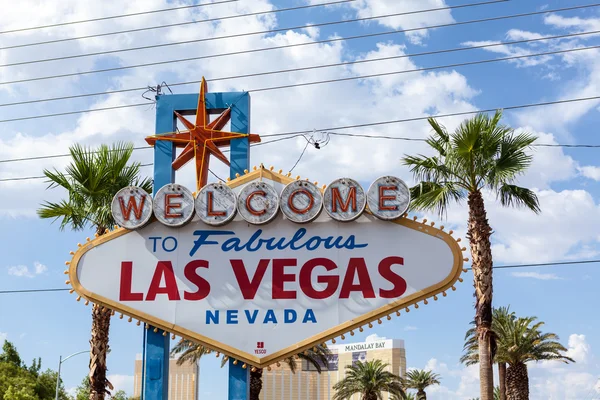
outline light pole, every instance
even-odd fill
[[[70,355],[62,359],[62,356],[59,357],[59,364],[57,378],[56,389],[55,400],[58,400],[59,392],[60,379],[61,367],[62,363],[74,356],[85,353],[89,353],[89,350],[85,350],[83,351],[77,352]]]

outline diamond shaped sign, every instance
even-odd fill
[[[392,220],[388,205],[401,198],[386,192],[395,178],[386,178],[368,191],[356,190],[358,183],[350,179],[338,179],[326,189],[261,168],[222,185],[213,185],[199,192],[196,199],[196,214],[183,226],[169,226],[153,217],[147,224],[147,212],[135,208],[138,192],[130,204],[120,199],[124,211],[132,211],[146,221],[136,230],[119,228],[81,246],[70,263],[70,281],[77,293],[84,298],[174,334],[203,344],[207,347],[254,366],[262,368],[326,341],[359,329],[373,321],[390,319],[411,305],[424,301],[451,288],[462,272],[463,258],[459,244],[442,229],[401,216]],[[157,209],[175,214],[179,203],[170,203],[175,195],[167,193]],[[372,193],[380,193],[379,210],[386,214],[377,218],[373,209],[377,203]],[[316,196],[325,212],[311,212]],[[247,217],[240,208],[246,207]]]

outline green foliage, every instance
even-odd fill
[[[540,210],[537,197],[531,190],[514,185],[514,181],[530,166],[533,157],[526,152],[537,138],[527,133],[516,133],[510,127],[500,124],[502,113],[498,110],[492,118],[486,114],[480,114],[462,123],[454,132],[450,133],[432,117],[428,120],[434,132],[425,142],[437,153],[432,156],[405,156],[402,160],[410,169],[418,183],[415,187],[411,188],[412,207],[416,209],[435,210],[441,215],[445,213],[450,203],[462,201],[468,194],[488,189],[497,194],[503,206],[524,206],[538,213]]]
[[[402,379],[402,383],[404,388],[417,390],[417,395],[416,399],[419,400],[426,397],[425,389],[430,386],[440,384],[440,378],[439,374],[434,373],[431,371],[419,370],[411,370],[407,372],[406,377]]]
[[[512,365],[534,361],[551,360],[561,361],[566,363],[575,361],[563,354],[567,349],[558,342],[559,338],[555,333],[544,333],[540,330],[545,323],[537,321],[537,317],[517,317],[514,313],[509,311],[509,307],[502,307],[493,309],[492,329],[496,335],[497,349],[494,361],[506,363]],[[472,328],[467,331],[465,338],[464,353],[460,361],[468,365],[478,363],[478,346],[476,330]],[[470,323],[474,325],[474,321]]]
[[[388,393],[398,399],[404,399],[404,392],[402,386],[401,378],[394,374],[385,370],[389,364],[382,363],[380,359],[375,361],[358,362],[354,365],[347,366],[344,379],[335,384],[333,388],[336,392],[332,400],[343,400],[352,398],[353,395],[358,394],[361,399],[368,400],[382,400],[388,396],[383,393]]]
[[[111,212],[111,203],[114,196],[121,188],[132,185],[140,187],[150,193],[152,189],[152,182],[149,178],[140,179],[140,162],[135,162],[128,165],[133,149],[133,144],[118,143],[110,147],[103,145],[96,150],[77,145],[71,146],[70,151],[72,162],[66,168],[66,172],[44,170],[44,175],[48,178],[49,188],[61,187],[68,192],[68,198],[57,203],[45,202],[38,211],[38,215],[42,218],[50,218],[61,221],[61,230],[68,226],[75,230],[79,230],[89,226],[94,226],[99,232],[116,224]]]
[[[91,388],[89,380],[89,377],[85,376],[79,386],[76,389],[75,400],[89,400]]]
[[[33,360],[32,365],[28,367],[23,364],[16,348],[12,343],[5,341],[3,347],[3,351],[0,355],[0,399],[7,400],[53,400],[55,396],[57,373],[49,369],[40,373],[41,365],[41,359]],[[59,388],[59,400],[70,400],[61,381]]]
[[[120,390],[111,396],[113,400],[129,400],[129,398],[124,390]]]

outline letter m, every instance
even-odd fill
[[[121,212],[125,221],[129,221],[130,219],[132,209],[137,220],[140,220],[142,216],[142,213],[146,198],[146,196],[142,197],[138,208],[138,204],[136,204],[135,197],[132,195],[130,195],[126,206],[122,196],[119,197],[119,201]]]
[[[344,212],[347,212],[352,203],[352,210],[354,213],[357,209],[356,187],[350,187],[347,198],[343,200],[341,195],[339,189],[333,186],[332,191],[332,211],[337,213],[338,203],[343,213]]]

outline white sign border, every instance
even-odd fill
[[[443,227],[435,228],[433,223],[418,222],[416,217],[411,220],[404,216],[389,222],[398,224],[439,238],[448,244],[454,257],[453,267],[449,275],[442,281],[438,283],[404,298],[392,302],[384,306],[365,314],[358,318],[337,326],[266,357],[260,358],[246,352],[241,351],[173,324],[168,323],[152,316],[111,300],[89,291],[82,286],[77,277],[77,267],[79,262],[84,254],[95,247],[134,231],[117,227],[112,231],[85,243],[79,246],[71,261],[67,262],[69,279],[66,283],[72,285],[74,291],[80,296],[94,303],[139,320],[162,330],[187,339],[201,343],[205,346],[232,358],[242,361],[257,368],[265,368],[288,357],[298,354],[318,344],[332,339],[335,344],[335,338],[340,337],[343,341],[346,333],[361,329],[366,325],[372,326],[373,321],[381,322],[381,318],[391,319],[391,314],[399,315],[401,309],[405,309],[408,313],[410,305],[414,305],[418,308],[418,303],[422,301],[427,305],[427,299],[433,297],[436,301],[438,293],[445,296],[448,289],[455,290],[454,284],[458,280],[462,282],[463,262],[468,260],[461,255],[467,248],[461,249],[459,243],[451,236],[452,232],[444,232]],[[266,179],[286,185],[296,180],[288,176],[273,172],[273,166],[268,171],[262,167],[228,182],[227,185],[232,189],[257,179]],[[149,223],[158,222],[154,216]],[[368,209],[364,212],[372,213]]]

